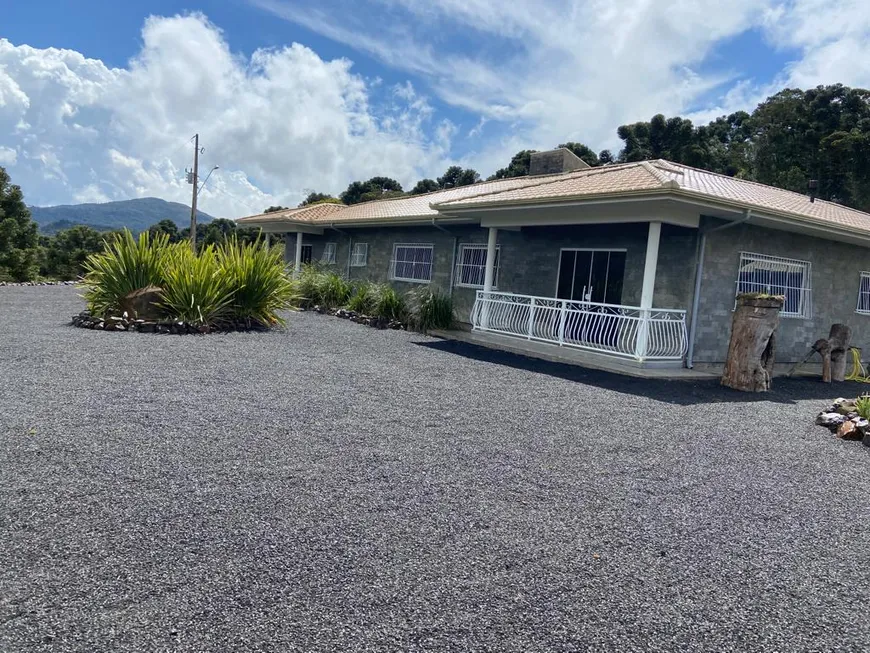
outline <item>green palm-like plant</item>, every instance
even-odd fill
[[[235,238],[231,238],[217,250],[217,258],[224,281],[232,294],[231,311],[234,317],[245,321],[249,327],[252,322],[268,326],[285,322],[278,312],[290,308],[298,299],[297,287],[287,275],[281,251],[267,248],[264,241],[259,240],[251,244],[240,244]]]
[[[169,248],[165,257],[163,290],[161,306],[176,320],[198,325],[212,325],[219,323],[231,314],[233,306],[235,287],[227,281],[224,269],[219,262],[213,245],[206,245],[197,256],[183,242]]]
[[[103,252],[90,255],[83,264],[85,272],[83,282],[85,289],[83,296],[92,314],[104,317],[119,309],[121,299],[133,291],[150,286],[162,287],[164,259],[168,246],[168,237],[164,234],[151,235],[145,231],[135,239],[130,231],[126,230],[107,242]]]

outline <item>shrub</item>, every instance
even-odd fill
[[[448,295],[433,291],[429,288],[423,288],[408,292],[410,320],[415,328],[425,333],[433,329],[449,329],[453,322],[453,307],[452,300]]]
[[[865,396],[858,397],[855,402],[856,410],[860,417],[864,419],[870,419],[870,395],[863,395]]]
[[[302,268],[296,280],[296,291],[298,295],[300,306],[309,307],[321,303],[320,292],[322,283],[321,278],[326,273],[315,265],[305,265]]]
[[[374,287],[370,282],[364,281],[355,284],[350,298],[347,304],[349,310],[368,315],[372,314],[377,298]]]
[[[164,276],[162,283],[162,300],[160,304],[172,319],[198,325],[210,325],[218,323],[227,318],[230,314],[234,291],[227,282],[215,253],[213,244],[202,247],[199,255],[194,255],[185,242],[168,247],[165,255]]]
[[[347,280],[337,273],[333,272],[321,273],[317,285],[317,293],[319,297],[319,303],[326,308],[336,308],[344,306],[349,300],[351,293],[351,287]]]
[[[233,237],[217,249],[217,258],[224,282],[232,295],[230,311],[234,317],[245,321],[248,326],[255,322],[263,325],[284,324],[284,320],[278,315],[278,311],[290,308],[297,299],[296,287],[287,275],[281,251],[267,248],[264,241],[258,240],[248,245],[241,244]]]
[[[85,274],[83,282],[85,286],[84,297],[92,314],[105,317],[110,313],[118,310],[121,299],[133,291],[150,286],[160,286],[163,282],[163,271],[168,244],[168,238],[163,234],[157,234],[152,237],[147,231],[142,233],[135,239],[128,229],[107,242],[104,252],[91,255],[84,263]]]
[[[374,301],[372,307],[372,311],[375,317],[390,320],[404,321],[406,317],[407,309],[403,298],[390,286],[383,284],[372,286],[372,292],[374,296]]]

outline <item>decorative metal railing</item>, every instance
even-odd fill
[[[640,360],[682,360],[687,348],[686,312],[682,310],[654,309],[523,295],[503,292],[488,292],[479,290],[471,314],[471,322],[475,330],[499,333]]]

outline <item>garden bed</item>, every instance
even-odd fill
[[[408,323],[400,320],[377,316],[373,316],[342,308],[335,309],[317,305],[308,310],[322,314],[336,317],[375,328],[381,329],[404,330],[409,330]]]
[[[154,333],[179,335],[242,331],[266,331],[270,328],[259,323],[242,320],[229,320],[217,325],[195,324],[183,321],[162,320],[154,321],[130,318],[127,314],[120,316],[113,316],[105,319],[94,316],[89,311],[85,310],[73,316],[71,322],[72,326],[87,329],[109,331],[131,331],[143,333]]]
[[[865,446],[870,447],[870,398],[865,396],[854,399],[838,398],[827,409],[820,412],[816,418],[815,423],[828,429],[839,438],[852,441],[861,441]]]

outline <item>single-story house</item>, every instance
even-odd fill
[[[240,224],[286,234],[286,260],[296,267],[315,260],[334,265],[349,278],[388,282],[403,290],[426,283],[452,295],[458,320],[477,330],[581,349],[646,365],[688,366],[721,363],[726,356],[736,294],[756,291],[786,296],[777,341],[777,361],[801,360],[816,339],[826,336],[832,322],[849,324],[856,346],[870,346],[870,214],[805,195],[660,160],[653,160],[591,168],[566,149],[533,154],[529,176],[491,181],[426,194],[351,205],[322,204],[242,218]]]

